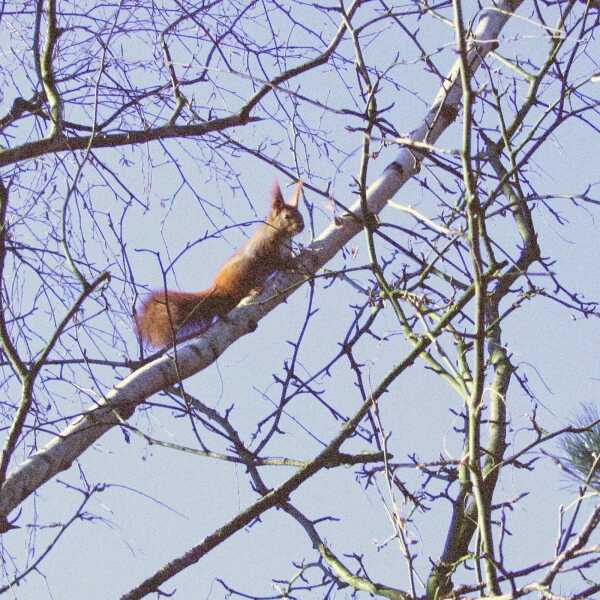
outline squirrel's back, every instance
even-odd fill
[[[301,186],[299,181],[292,198],[287,205],[283,199],[279,185],[275,185],[272,194],[272,208],[264,224],[260,226],[238,251],[220,267],[210,287],[200,292],[154,291],[145,298],[136,318],[136,328],[141,339],[154,347],[162,347],[174,342],[178,333],[191,333],[207,328],[215,316],[225,317],[251,291],[261,289],[268,277],[276,270],[289,267],[292,258],[291,243],[292,237],[303,230],[304,224],[301,214],[297,207]]]

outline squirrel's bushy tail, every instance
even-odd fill
[[[216,315],[226,315],[234,306],[231,299],[220,294],[214,287],[198,292],[156,291],[149,294],[144,300],[139,312],[136,317],[136,326],[138,334],[143,342],[157,348],[173,344],[178,334],[187,332],[202,326],[208,326]]]

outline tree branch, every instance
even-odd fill
[[[351,207],[350,212],[328,226],[298,258],[305,274],[280,273],[253,305],[247,303],[231,312],[227,323],[217,322],[206,335],[175,350],[176,362],[172,351],[134,372],[109,391],[100,403],[73,421],[67,428],[9,475],[0,492],[0,515],[6,515],[34,491],[58,473],[70,467],[71,463],[108,430],[133,414],[136,407],[153,394],[208,367],[237,339],[255,330],[257,322],[282,302],[310,276],[323,266],[362,229],[360,200]],[[458,62],[452,69],[422,123],[410,136],[416,140],[434,143],[458,115],[461,99]],[[389,200],[418,170],[422,157],[404,147],[367,191],[368,211],[378,214]],[[156,129],[95,137],[95,148],[144,142],[165,137],[192,136],[237,125],[247,118],[243,113],[223,119],[218,119],[202,125],[184,126],[167,126]],[[501,3],[498,10],[484,12],[468,50],[472,73],[485,55],[497,46],[496,38],[513,11],[520,5],[520,1],[506,1]],[[68,140],[44,140],[0,153],[0,165],[41,155],[45,148],[55,152],[69,149]],[[416,356],[432,342],[430,335],[415,346],[410,356]],[[79,149],[85,148],[89,137],[72,139]],[[446,326],[448,321],[443,319],[431,330]],[[469,290],[463,297],[465,303],[472,297]]]

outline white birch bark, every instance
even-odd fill
[[[58,473],[69,468],[73,461],[107,431],[133,414],[135,407],[157,392],[195,374],[209,366],[237,339],[253,331],[257,322],[282,302],[304,279],[301,275],[290,273],[280,273],[270,283],[259,299],[273,298],[265,302],[235,309],[226,322],[215,323],[206,335],[178,347],[175,362],[173,350],[137,370],[115,385],[101,402],[78,417],[58,435],[10,473],[0,492],[0,517],[7,515],[34,491]],[[457,60],[420,126],[410,134],[412,140],[433,144],[456,117],[460,109],[462,93]],[[369,211],[379,213],[386,204],[419,169],[419,161],[424,157],[403,148],[368,189],[367,196]],[[361,222],[347,215],[337,223],[330,224],[302,253],[301,261],[308,272],[313,273],[323,266],[362,229]],[[520,5],[522,0],[500,1],[483,12],[473,37],[469,44],[469,59],[473,73],[477,69],[485,55],[496,47],[499,34],[511,15]],[[350,209],[357,215],[362,214],[358,200]],[[288,290],[284,295],[277,290]]]

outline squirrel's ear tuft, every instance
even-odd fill
[[[278,181],[276,180],[273,185],[271,193],[272,199],[272,208],[276,210],[282,210],[285,204],[281,191]]]
[[[294,208],[297,208],[299,201],[301,193],[302,187],[302,183],[301,181],[297,181],[295,189],[293,194],[288,203],[288,206],[290,206]]]

